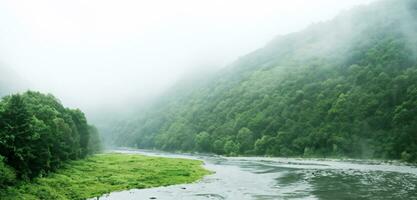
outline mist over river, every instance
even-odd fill
[[[111,193],[98,198],[102,200],[147,200],[151,199],[168,200],[172,199],[179,200],[194,200],[217,199],[244,200],[301,199],[324,199],[328,200],[339,199],[417,199],[417,167],[394,162],[359,160],[313,159],[281,158],[251,157],[230,157],[168,153],[144,150],[119,150],[115,152],[175,158],[185,158],[202,160],[206,163],[204,167],[216,173],[207,176],[197,183],[147,189],[137,189]]]

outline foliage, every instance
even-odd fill
[[[161,101],[132,120],[115,126],[115,137],[118,145],[173,150],[213,152],[220,154],[253,154],[283,156],[339,156],[375,158],[402,159],[409,161],[417,161],[417,42],[415,38],[417,34],[417,2],[410,0],[386,0],[343,13],[332,21],[313,25],[304,31],[277,38],[266,46],[240,59],[204,83],[183,90],[174,88],[171,93],[166,94]]]
[[[88,154],[96,152],[99,148],[96,130],[88,125],[84,115],[81,111],[64,108],[60,102],[56,98],[51,95],[46,95],[36,92],[29,91],[23,94],[16,94],[4,97],[0,103],[0,154],[4,159],[4,163],[13,168],[17,176],[21,180],[32,179],[39,176],[43,176],[59,168],[65,161],[83,158]],[[0,181],[0,186],[2,185],[2,181]]]
[[[1,189],[5,186],[14,184],[16,180],[15,181],[16,177],[14,170],[10,168],[10,167],[5,164],[4,163],[4,159],[1,155],[0,157],[0,189]]]
[[[82,160],[72,161],[65,165],[55,173],[43,178],[37,178],[31,183],[22,184],[16,187],[5,190],[0,190],[0,199],[26,199],[30,200],[43,199],[74,199],[85,199],[100,196],[115,191],[125,190],[137,188],[144,188],[170,185],[184,183],[190,183],[199,179],[209,173],[201,166],[202,162],[194,160],[151,157],[138,155],[118,154],[99,154]]]

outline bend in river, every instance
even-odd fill
[[[166,153],[142,150],[118,150],[122,153],[136,153],[153,156],[185,158],[203,160],[207,169],[216,172],[196,183],[146,189],[137,189],[112,193],[98,198],[102,200],[144,200],[153,199],[166,200],[170,199],[193,200],[220,199],[243,200],[302,199],[323,199],[327,200],[340,199],[417,199],[417,167],[404,165],[399,163],[390,163],[377,161],[349,160],[309,159],[281,158],[247,157],[232,158],[217,156],[212,156]]]

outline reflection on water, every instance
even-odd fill
[[[308,199],[322,199],[326,200],[341,199],[417,199],[417,167],[386,163],[379,163],[375,161],[359,161],[351,160],[345,161],[335,160],[268,158],[255,157],[245,158],[229,158],[214,156],[176,154],[139,150],[124,150],[117,152],[128,153],[137,153],[154,156],[185,158],[204,160],[206,168],[217,173],[208,176],[196,183],[157,188],[116,192],[99,198],[102,200],[147,200],[152,199],[167,200],[171,199],[180,200],[192,200],[221,199],[244,200]]]
[[[338,170],[340,171],[318,171],[317,175],[313,176],[311,179],[311,183],[316,188],[311,192],[321,199],[333,199],[337,198],[342,199],[417,199],[417,192],[416,187],[417,179],[415,175],[404,174],[393,172],[388,172],[372,171],[368,172],[348,171],[346,172]]]

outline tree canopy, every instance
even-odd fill
[[[48,172],[53,171],[60,167],[65,161],[83,158],[89,154],[96,152],[100,149],[100,141],[98,137],[97,130],[92,126],[88,125],[84,115],[80,110],[76,110],[65,108],[53,95],[46,95],[36,92],[29,91],[23,94],[14,94],[3,98],[0,102],[0,171],[2,172],[0,176],[0,187],[6,184],[10,184],[15,176],[19,179],[31,179],[35,177],[46,175]]]
[[[417,43],[415,37],[417,33],[417,5],[415,1],[407,0],[396,1],[386,0],[345,12],[331,21],[312,25],[306,30],[277,38],[263,48],[241,58],[230,66],[193,87],[174,88],[146,111],[138,114],[133,119],[117,124],[113,137],[118,145],[172,150],[214,152],[220,154],[247,154],[285,156],[344,156],[353,157],[401,159],[417,162]]]

